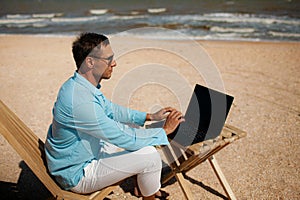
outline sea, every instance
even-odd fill
[[[25,34],[48,35],[76,35],[81,32],[93,32],[102,33],[108,35],[121,34],[137,34],[142,37],[151,37],[167,39],[176,39],[176,34],[169,34],[173,31],[181,33],[190,39],[211,40],[281,41],[300,41],[300,0],[0,0],[0,34]],[[129,31],[132,30],[137,30],[148,27],[147,31]],[[162,30],[172,30],[171,32]]]

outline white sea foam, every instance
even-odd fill
[[[299,37],[300,39],[300,33],[285,33],[281,32],[269,31],[268,33],[272,35],[272,36],[283,37]]]
[[[47,24],[45,23],[34,23],[32,26],[36,28],[40,28],[47,27]]]
[[[102,15],[107,13],[108,11],[108,9],[93,9],[89,10],[90,13],[94,15]]]
[[[130,14],[133,15],[137,15],[141,13],[138,11],[131,11]]]
[[[63,16],[63,13],[43,13],[39,14],[32,14],[32,17],[35,18],[48,18],[59,17]]]
[[[8,19],[26,19],[31,17],[31,15],[27,14],[7,14],[6,17]]]
[[[225,33],[228,32],[245,33],[251,33],[255,32],[255,29],[253,28],[224,28],[216,26],[214,26],[210,28],[210,31],[217,32]]]
[[[93,21],[99,19],[97,16],[92,16],[90,17],[83,17],[67,18],[52,18],[51,20],[52,22],[61,23],[69,23],[80,22],[84,22]]]
[[[5,27],[10,28],[23,28],[28,27],[31,25],[29,24],[6,24]]]
[[[247,23],[254,23],[269,24],[273,24],[277,23],[281,24],[281,23],[285,24],[296,25],[300,26],[300,20],[290,19],[279,19],[273,16],[261,16],[248,14],[228,13],[211,13],[209,14],[204,14],[203,16],[199,15],[195,16],[195,18],[199,20],[203,20],[221,22],[227,22],[236,23],[240,22]]]
[[[107,18],[107,19],[114,20],[129,20],[142,18],[146,18],[146,16],[144,15],[139,15],[129,16],[131,15],[127,16],[129,15],[125,15],[123,16],[112,16]]]
[[[26,19],[22,18],[18,19],[16,18],[13,18],[9,19],[0,19],[0,24],[26,24],[33,23],[42,22],[45,20],[43,19],[36,19],[30,18]]]
[[[230,17],[237,17],[238,15],[239,14],[229,13],[206,13],[208,14],[203,14],[203,16],[208,17],[225,17],[223,18]],[[248,14],[244,14],[244,16],[250,16]]]
[[[161,13],[166,11],[166,8],[150,8],[146,10],[150,13]]]

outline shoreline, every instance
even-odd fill
[[[174,41],[188,41],[207,42],[225,42],[223,43],[229,42],[236,43],[234,42],[241,43],[287,43],[291,44],[295,43],[296,44],[300,44],[300,41],[290,40],[272,40],[252,39],[240,39],[242,40],[236,39],[208,39],[198,39],[196,36],[195,38],[187,36],[187,39],[180,39],[164,38],[160,39],[156,38],[150,38],[146,36],[139,36],[131,35],[121,36],[117,35],[118,38],[119,37],[140,38],[139,39],[151,40]],[[39,37],[44,38],[42,37],[49,38],[73,38],[77,37],[80,33],[76,34],[33,34],[29,33],[27,34],[22,33],[24,34],[11,33],[13,34],[7,33],[0,33],[0,37]],[[109,38],[113,37],[117,37],[113,34],[109,34],[105,36],[108,36]]]

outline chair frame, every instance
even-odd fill
[[[209,140],[194,144],[188,147],[184,147],[172,140],[169,145],[162,148],[164,154],[170,167],[171,171],[165,175],[162,179],[163,184],[167,183],[171,178],[175,177],[179,184],[184,195],[186,199],[190,200],[194,199],[191,191],[188,186],[187,181],[183,175],[205,161],[208,161],[219,181],[225,192],[227,197],[232,200],[237,200],[221,169],[214,155],[228,145],[237,140],[247,135],[246,132],[239,129],[233,126],[225,124],[221,133],[217,138],[213,140]]]
[[[8,142],[15,150],[21,157],[33,172],[45,186],[52,194],[54,199],[63,200],[61,199],[78,200],[91,199],[95,200],[99,200],[103,199],[119,186],[113,185],[105,188],[101,190],[87,195],[79,194],[68,191],[61,189],[51,176],[48,171],[46,165],[44,147],[44,143],[19,119],[0,99],[0,132]]]

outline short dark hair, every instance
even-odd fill
[[[105,44],[103,45],[108,45],[109,43],[109,41],[107,37],[101,34],[93,33],[81,33],[77,39],[73,42],[72,49],[73,57],[75,61],[78,70],[85,59],[93,49],[101,43]]]

